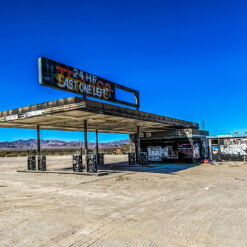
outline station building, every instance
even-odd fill
[[[141,133],[140,138],[140,144],[142,152],[147,152],[148,156],[148,160],[151,162],[198,162],[204,159],[208,158],[208,142],[206,138],[210,132],[201,130],[194,128],[188,128],[186,129],[179,129],[160,132],[153,132]]]

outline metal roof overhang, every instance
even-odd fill
[[[0,127],[15,128],[36,129],[39,125],[41,129],[52,130],[80,131],[84,131],[84,120],[88,120],[88,131],[93,132],[97,130],[103,133],[122,133],[131,134],[136,133],[136,127],[139,126],[141,132],[154,132],[165,131],[173,129],[182,129],[186,128],[199,129],[199,124],[172,118],[144,112],[122,107],[90,100],[77,97],[71,97],[69,98],[61,99],[44,103],[29,106],[7,111],[0,112]]]

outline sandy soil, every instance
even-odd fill
[[[161,165],[156,167],[122,171],[103,177],[70,175],[19,173],[15,170],[26,168],[26,158],[0,158],[0,246],[108,246],[220,246],[224,247],[233,246],[247,246],[247,165],[242,164],[204,165],[197,166],[185,165]],[[48,157],[48,169],[56,167],[69,166],[71,162],[71,157]],[[107,162],[122,161],[126,160],[126,156],[106,156]]]

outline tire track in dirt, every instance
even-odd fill
[[[86,240],[85,237],[82,239],[76,240],[74,244],[70,245],[74,247],[79,246],[88,246],[92,240],[90,240],[95,238],[98,239],[101,235],[105,237],[107,236],[107,233],[111,233],[111,235],[114,230],[114,226],[113,223],[117,221],[121,222],[122,225],[128,225],[132,223],[130,222],[136,222],[136,219],[140,219],[142,216],[146,216],[144,217],[145,219],[148,213],[148,212],[152,212],[153,210],[157,210],[161,209],[168,198],[166,194],[158,199],[154,200],[153,198],[152,201],[154,201],[147,206],[147,200],[143,200],[143,201],[138,203],[138,208],[134,207],[137,205],[136,204],[135,202],[132,208],[131,204],[128,209],[124,208],[121,213],[120,217],[114,219],[109,221],[108,222],[103,224],[92,232],[88,238],[90,238]],[[139,208],[145,208],[145,210],[141,212],[140,212]],[[111,212],[107,214],[109,215],[114,213],[115,212]],[[127,215],[132,215],[130,216],[125,216]],[[97,241],[93,243],[96,244]],[[119,212],[119,210],[116,211]]]
[[[149,198],[149,201],[150,200],[154,201],[147,206],[146,203],[147,203],[147,199],[142,201],[138,203],[138,208],[135,207],[136,203],[133,204],[133,207],[130,205],[126,213],[126,209],[122,209],[122,215],[119,217],[113,220],[109,221],[93,231],[89,238],[93,238],[97,238],[97,234],[95,237],[92,235],[94,234],[98,231],[100,231],[99,234],[103,236],[107,236],[107,233],[114,231],[114,227],[112,223],[116,221],[121,221],[121,224],[128,225],[132,221],[136,222],[136,219],[140,219],[142,215],[145,215],[145,218],[149,212],[153,212],[155,210],[159,210],[163,208],[164,202],[173,202],[173,200],[169,200],[169,198],[166,194],[155,200],[153,198]],[[78,246],[87,246],[87,244],[90,244],[91,239],[88,239],[86,242],[85,239],[84,237],[83,239],[75,241],[77,242],[73,245],[70,245],[75,247]],[[140,213],[139,208],[145,208],[145,210],[141,212]],[[114,212],[109,212],[108,215],[112,214]],[[109,230],[109,225],[112,225]],[[128,217],[126,215],[132,215]],[[193,183],[192,186],[194,187]],[[184,197],[184,192],[183,195]]]
[[[137,211],[140,208],[135,208],[136,203],[133,203],[133,205],[129,205],[128,208],[123,208],[122,210],[118,209],[115,210],[108,213],[101,217],[104,221],[105,222],[91,232],[89,236],[83,236],[83,238],[80,238],[80,236],[76,236],[76,233],[72,236],[65,238],[67,239],[61,239],[66,242],[64,243],[68,245],[68,241],[69,242],[73,242],[68,246],[74,247],[81,246],[91,246],[92,244],[96,244],[98,241],[104,237],[106,237],[108,233],[112,233],[114,229],[114,222],[121,221],[123,225],[124,224],[134,218],[135,218],[140,215],[146,213],[144,212],[141,213]],[[164,200],[164,198],[161,198],[150,204],[148,207],[146,205],[146,210],[151,210],[157,206],[153,204],[158,204]],[[120,216],[113,219],[107,220],[105,220],[109,215],[113,214],[116,213],[120,214]],[[146,204],[147,200],[143,200],[143,201],[138,203],[138,207],[139,206],[143,204]],[[133,215],[131,217],[127,217],[125,216],[129,214]],[[81,232],[79,228],[77,232]]]
[[[197,246],[199,242],[203,239],[198,235],[203,235],[203,236],[207,235],[207,231],[200,234],[200,229],[207,224],[206,229],[208,229],[212,223],[207,219],[210,219],[210,215],[213,215],[220,211],[221,207],[224,203],[223,198],[219,204],[219,200],[209,200],[210,205],[208,205],[208,197],[203,202],[202,200],[198,206],[197,203],[197,198],[202,196],[203,194],[200,196],[201,192],[200,191],[196,194],[190,195],[189,196],[192,206],[187,206],[183,207],[179,206],[180,210],[178,213],[174,212],[175,216],[167,223],[161,227],[161,231],[160,236],[155,236],[156,240],[160,239],[160,243],[164,238],[164,234],[175,236],[182,238],[180,242],[176,242],[179,246],[182,242],[186,246]],[[193,205],[197,205],[196,207],[200,207],[197,211],[193,207]],[[185,215],[194,215],[187,219]],[[175,225],[179,226],[175,231],[173,230]],[[185,196],[181,202],[188,200]],[[172,243],[169,241],[170,245]]]

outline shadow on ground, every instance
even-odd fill
[[[170,174],[195,167],[196,166],[198,166],[202,163],[154,163],[150,164],[147,166],[141,166],[137,164],[135,165],[129,165],[128,162],[119,162],[117,163],[108,164],[99,167],[100,170],[113,171],[127,171],[156,173],[161,173]]]
[[[107,172],[107,174],[113,173],[126,172],[144,172],[153,173],[168,174],[172,174],[177,172],[195,167],[200,165],[202,163],[152,163],[147,166],[142,166],[138,164],[133,165],[129,165],[129,163],[127,162],[118,162],[114,163],[106,164],[102,166],[98,166],[98,173]],[[60,172],[73,172],[71,166],[68,166],[68,167],[48,169],[49,170],[55,172],[55,171]],[[85,166],[83,169],[83,174],[85,170]]]

